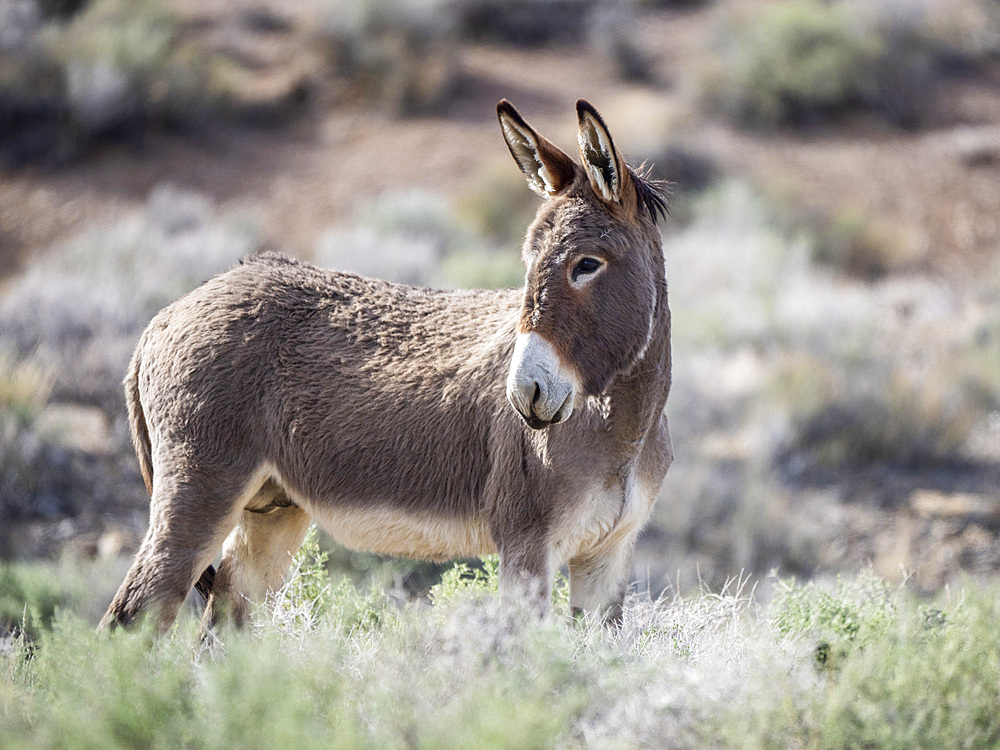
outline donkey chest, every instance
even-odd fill
[[[634,533],[647,520],[651,506],[651,498],[647,488],[640,483],[635,472],[631,471],[624,475],[611,475],[595,483],[582,492],[554,531],[554,549],[559,562],[565,562],[577,555],[617,541]]]

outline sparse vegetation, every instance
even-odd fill
[[[649,53],[636,43],[635,32],[639,23],[633,3],[618,2],[598,5],[592,10],[588,23],[589,43],[600,56],[604,64],[621,80],[650,83],[654,77],[654,69]]]
[[[52,386],[52,376],[41,363],[35,360],[19,360],[8,352],[0,352],[0,411],[4,416],[4,424],[13,427],[31,422],[48,399]]]
[[[225,111],[233,102],[224,61],[185,40],[179,20],[169,6],[153,0],[130,3],[119,0],[95,0],[83,3],[53,3],[37,5],[29,0],[6,4],[2,19],[12,24],[13,31],[0,42],[0,123],[4,136],[0,145],[9,161],[19,163],[45,156],[64,158],[78,154],[95,141],[108,136],[138,137],[147,125],[189,124]]]
[[[589,14],[598,5],[594,0],[457,0],[454,6],[464,36],[476,40],[486,40],[520,46],[535,46],[556,42],[578,41],[585,36]]]
[[[805,406],[793,418],[794,441],[790,450],[828,469],[889,464],[904,466],[927,466],[959,461],[972,429],[976,411],[960,391],[933,377],[920,381],[899,371],[886,376],[876,364],[860,364],[851,370],[853,380],[837,382],[812,410]]]
[[[479,208],[488,202],[474,204],[467,196],[460,199],[454,207],[440,196],[417,192],[387,193],[360,207],[351,225],[333,227],[320,238],[313,259],[322,266],[405,283],[451,288],[500,288],[518,286],[523,279],[524,267],[514,243],[488,233],[483,237],[484,227],[478,223],[489,219]],[[523,178],[516,176],[520,192],[535,198],[524,186]],[[527,219],[520,227],[522,237]]]
[[[468,250],[457,252],[446,258],[442,264],[441,275],[447,286],[458,288],[512,288],[520,286],[523,282],[525,269],[517,253],[509,248],[483,251]]]
[[[995,78],[1000,54],[1000,5],[993,0],[738,0],[643,0],[608,5],[589,0],[331,0],[319,25],[296,4],[176,4],[154,0],[0,0],[0,158],[6,164],[43,163],[5,177],[0,253],[23,264],[0,293],[0,748],[88,746],[597,747],[997,747],[999,688],[996,484],[1000,455],[1000,266],[982,258],[995,244],[992,191],[998,160]],[[428,150],[414,162],[462,152],[489,127],[493,91],[543,118],[582,93],[600,107],[633,160],[650,159],[676,193],[664,230],[674,332],[674,385],[668,408],[677,456],[636,556],[633,593],[620,633],[566,618],[566,581],[556,583],[553,621],[510,617],[498,611],[495,558],[451,567],[350,552],[310,536],[285,587],[258,612],[252,628],[207,651],[197,646],[190,615],[161,642],[143,632],[99,639],[92,632],[146,523],[146,499],[122,417],[121,376],[138,334],[157,309],[259,245],[257,224],[186,190],[159,187],[137,211],[114,178],[136,167],[134,145],[170,143],[165,156],[143,148],[144,169],[214,191],[219,205],[251,205],[276,245],[327,266],[440,287],[519,285],[524,273],[517,249],[539,201],[504,155],[469,153],[460,193],[449,199],[434,170],[385,168],[395,127]],[[779,198],[725,177],[734,166],[786,188]],[[243,129],[247,122],[284,123],[303,101],[311,116],[275,132]],[[342,148],[379,166],[346,175]],[[701,78],[705,108],[692,103],[690,71]],[[719,114],[759,132],[736,132],[711,120]],[[179,152],[193,161],[174,171],[163,164]],[[755,596],[738,571],[762,577]],[[454,114],[434,144],[424,138]],[[384,115],[433,115],[395,123]],[[715,17],[715,47],[703,48]]]
[[[732,46],[723,49],[728,53],[706,83],[705,92],[711,104],[748,125],[795,124],[815,121],[838,111],[857,101],[865,94],[860,87],[866,84],[866,71],[878,52],[877,42],[857,26],[849,9],[843,4],[829,4],[813,0],[788,0],[730,21],[732,28],[720,34]]]
[[[448,99],[457,80],[457,38],[453,15],[442,0],[352,0],[348,2],[328,2],[317,31],[335,73],[345,78],[353,90],[353,95],[381,107],[391,114],[406,116],[439,111]]]
[[[0,448],[0,509],[6,521],[0,528],[0,554],[9,555],[23,546],[15,536],[14,520],[53,519],[132,505],[146,496],[136,476],[134,456],[125,425],[120,379],[140,333],[159,308],[257,248],[253,226],[236,215],[217,220],[207,199],[164,186],[151,194],[144,210],[109,228],[96,228],[52,250],[8,285],[0,299]]]
[[[919,4],[805,0],[784,0],[778,3],[729,12],[718,34],[719,64],[706,72],[703,88],[707,104],[747,126],[806,125],[828,121],[850,110],[868,109],[896,124],[911,127],[939,114],[933,110],[934,97],[929,94],[941,72],[957,61],[971,64],[990,55],[1000,28],[995,8],[984,0],[967,0],[958,14],[949,2],[932,2]]]
[[[863,571],[857,578],[849,581],[838,580],[836,590],[833,594],[814,582],[803,585],[790,581],[779,582],[776,599],[772,605],[772,625],[779,636],[794,636],[815,644],[814,658],[817,669],[836,670],[849,658],[853,649],[862,649],[883,638],[895,623],[897,614],[898,594],[889,584],[873,575],[870,571]]]
[[[997,391],[996,336],[979,309],[996,310],[993,293],[962,295],[940,284],[898,275],[860,281],[815,262],[816,235],[808,227],[790,228],[786,213],[742,184],[722,183],[704,193],[692,207],[689,225],[665,236],[674,336],[674,380],[669,410],[673,433],[684,436],[686,455],[679,453],[648,533],[657,557],[667,557],[670,567],[661,574],[652,560],[653,580],[706,580],[717,586],[741,568],[763,574],[772,568],[808,578],[822,571],[847,570],[841,540],[851,534],[870,534],[880,541],[864,543],[868,557],[890,547],[898,530],[881,527],[870,504],[874,499],[905,506],[910,492],[891,483],[890,477],[905,475],[908,483],[933,485],[942,475],[959,477],[977,492],[988,493],[996,460],[995,395]],[[918,524],[922,536],[908,548],[909,560],[926,560],[924,571],[935,586],[955,575],[955,565],[933,562],[932,517]],[[992,564],[975,553],[960,564],[987,568]],[[899,564],[886,562],[881,574],[890,575]],[[863,561],[849,552],[852,566]],[[843,503],[858,502],[852,511]]]
[[[513,248],[519,248],[524,239],[527,227],[533,219],[539,204],[538,196],[526,189],[523,177],[515,170],[511,170],[508,158],[504,154],[504,158],[491,162],[481,169],[473,186],[459,197],[456,204],[456,213],[459,220],[469,227],[470,231],[497,244]]]
[[[912,241],[902,228],[883,220],[875,219],[856,207],[845,207],[831,218],[817,216],[814,224],[816,237],[813,257],[819,262],[857,277],[870,280],[884,277],[890,274],[911,270],[919,265],[920,259]]]
[[[9,285],[0,301],[0,345],[21,355],[42,358],[54,375],[53,399],[104,407],[112,415],[123,411],[119,382],[137,338],[151,317],[162,307],[258,247],[253,225],[236,214],[217,221],[205,197],[163,186],[150,193],[145,209],[110,227],[98,227],[46,253]]]
[[[206,651],[196,647],[193,617],[181,622],[172,635],[152,643],[145,632],[97,636],[56,579],[31,585],[52,603],[49,617],[39,621],[31,649],[23,639],[8,639],[0,652],[0,716],[5,728],[3,747],[64,747],[71,736],[105,747],[359,746],[508,747],[641,747],[669,738],[673,747],[766,746],[992,747],[1000,736],[996,619],[1000,612],[1000,597],[995,589],[971,589],[956,598],[924,603],[866,573],[832,588],[783,582],[777,601],[761,607],[742,581],[724,590],[656,600],[633,594],[620,631],[562,616],[541,622],[531,615],[504,616],[498,609],[495,565],[479,574],[459,567],[438,586],[432,606],[420,601],[395,606],[343,583],[320,588],[337,592],[329,609],[311,608],[315,616],[305,621],[279,601],[261,608],[251,631],[227,634],[223,645]],[[35,577],[53,576],[50,569],[36,565]]]

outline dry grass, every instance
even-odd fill
[[[723,590],[654,600],[643,594],[629,597],[622,629],[610,632],[596,623],[497,610],[495,568],[483,576],[453,576],[432,606],[417,601],[401,606],[341,584],[330,609],[308,620],[281,604],[262,607],[251,632],[225,634],[222,645],[207,650],[193,647],[193,620],[186,620],[171,636],[152,643],[147,632],[98,637],[90,624],[64,610],[39,623],[31,649],[24,640],[8,640],[0,653],[0,715],[5,723],[5,747],[62,747],[78,733],[102,747],[225,747],[238,746],[355,747],[646,747],[670,738],[671,747],[840,747],[866,744],[881,747],[992,747],[1000,736],[995,706],[1000,675],[995,624],[1000,603],[995,586],[924,604],[867,573],[833,586],[784,582],[778,601],[759,605],[746,581],[734,581]],[[77,606],[39,567],[33,572],[0,568],[31,609],[38,601]],[[300,559],[299,574],[314,569],[314,559]]]
[[[35,416],[48,400],[53,388],[54,380],[52,372],[36,359],[19,359],[9,352],[0,351],[0,414],[3,414],[8,425],[28,422]]]

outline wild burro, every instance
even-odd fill
[[[151,501],[149,530],[100,626],[127,625],[148,610],[163,629],[171,624],[193,584],[208,594],[205,622],[245,622],[250,602],[279,587],[312,518],[347,548],[432,560],[499,552],[501,596],[529,597],[545,612],[556,568],[569,564],[571,607],[620,619],[634,544],[673,457],[664,410],[671,383],[670,323],[662,246],[655,218],[666,206],[659,187],[626,165],[598,111],[583,99],[577,103],[582,167],[530,127],[507,100],[496,107],[503,136],[529,187],[545,199],[527,233],[522,252],[527,271],[522,290],[436,291],[324,270],[274,254],[259,255],[214,278],[157,314],[143,334],[124,379],[132,437]],[[217,574],[209,565],[222,548]]]

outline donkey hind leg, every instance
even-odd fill
[[[292,503],[278,485],[269,480],[243,510],[234,529],[224,543],[222,557],[213,584],[213,589],[207,601],[202,623],[203,635],[215,626],[227,623],[242,627],[248,618],[251,604],[280,588],[294,556],[302,544],[311,519],[305,511]]]
[[[169,628],[200,573],[208,566],[226,535],[234,525],[245,488],[232,483],[199,481],[194,478],[179,480],[162,471],[154,478],[150,509],[150,524],[142,544],[131,567],[99,625],[100,630],[129,625],[147,611],[152,614],[161,632]]]
[[[624,596],[628,587],[632,556],[636,535],[634,534],[624,539],[609,540],[596,549],[587,551],[569,561],[570,594],[570,604],[572,615],[578,616],[585,612],[599,613],[607,625],[620,625],[622,621]]]

